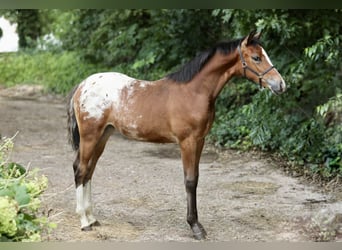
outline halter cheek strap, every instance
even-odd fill
[[[246,70],[248,70],[250,71],[257,76],[258,76],[259,80],[259,84],[261,88],[262,86],[262,80],[264,75],[271,71],[274,67],[273,65],[269,68],[263,72],[261,73],[256,72],[256,71],[247,65],[246,61],[245,61],[241,51],[241,48],[240,43],[237,49],[238,49],[239,54],[243,69],[244,69],[244,77],[247,78],[246,74]]]

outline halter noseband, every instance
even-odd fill
[[[262,86],[262,80],[263,76],[273,69],[274,67],[273,65],[269,68],[263,72],[261,73],[256,72],[256,71],[247,65],[246,61],[245,61],[241,51],[241,47],[239,43],[238,49],[237,47],[239,53],[242,64],[242,66],[244,70],[244,77],[247,78],[246,75],[246,70],[248,70],[250,71],[257,76],[258,76],[259,80],[259,84],[261,88]]]

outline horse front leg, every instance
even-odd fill
[[[206,232],[202,225],[198,222],[197,203],[196,192],[197,188],[199,173],[199,164],[200,158],[204,143],[204,139],[197,140],[195,139],[190,139],[183,141],[180,145],[183,164],[184,174],[184,181],[186,190],[187,198],[187,220],[192,230],[194,237],[198,240],[205,239],[206,235]]]

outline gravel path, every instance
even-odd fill
[[[11,159],[22,164],[40,168],[49,180],[49,187],[43,198],[43,211],[60,226],[45,240],[56,241],[181,241],[186,242],[193,241],[190,230],[186,222],[186,200],[179,150],[176,144],[155,144],[130,141],[116,134],[111,137],[103,155],[100,159],[93,178],[93,198],[95,214],[102,225],[89,232],[80,232],[79,220],[75,212],[75,195],[72,165],[74,154],[67,143],[66,132],[66,113],[63,98],[42,95],[32,87],[28,86],[11,91],[7,89],[0,89],[0,133],[2,137],[10,137],[19,131],[15,139],[15,148]],[[285,175],[279,164],[258,153],[241,153],[234,151],[219,152],[207,144],[200,163],[200,177],[198,191],[198,207],[200,220],[208,232],[208,241],[298,241],[327,240],[342,241],[342,201],[341,194],[337,192],[327,193],[319,192],[318,188],[305,184],[298,179]]]

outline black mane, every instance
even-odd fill
[[[200,53],[194,58],[183,66],[177,71],[166,76],[169,79],[179,83],[185,83],[191,81],[197,73],[199,73],[210,59],[214,56],[216,52],[218,52],[226,55],[232,52],[236,49],[243,39],[244,38],[234,40],[227,42],[221,42],[217,44],[212,48]]]

